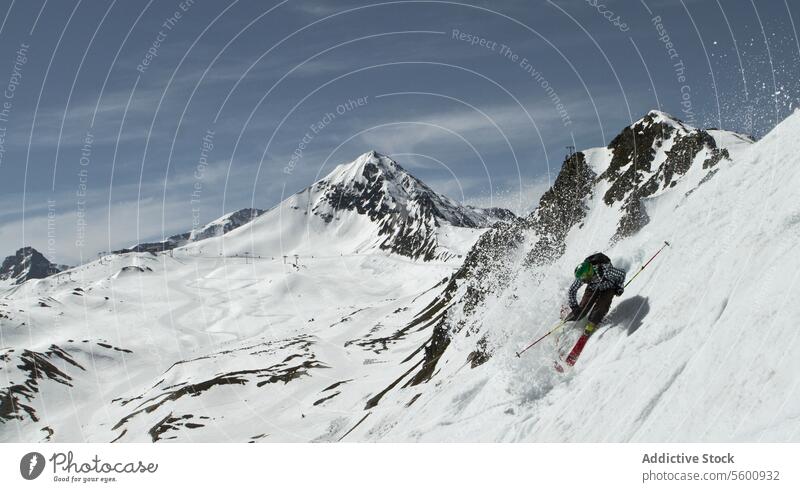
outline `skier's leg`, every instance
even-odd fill
[[[571,366],[575,365],[577,360],[585,346],[589,338],[596,329],[602,319],[608,313],[614,294],[614,290],[599,291],[591,303],[591,310],[589,314],[589,320],[583,333],[578,340],[570,353],[566,359],[566,363]]]
[[[579,304],[579,315],[572,321],[577,321],[582,319],[586,317],[590,312],[596,300],[595,292],[587,287]]]
[[[592,306],[588,317],[589,323],[587,326],[587,331],[591,333],[598,326],[609,310],[615,293],[613,290],[606,290],[598,293]]]

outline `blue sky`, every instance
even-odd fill
[[[0,254],[10,254],[22,245],[32,245],[54,260],[72,264],[94,258],[97,252],[177,233],[247,205],[266,209],[330,171],[332,167],[373,149],[390,155],[436,190],[468,203],[530,210],[560,167],[568,144],[579,149],[606,145],[622,128],[655,107],[702,127],[721,127],[761,137],[798,104],[800,6],[784,0],[593,0],[460,2],[252,1],[20,1],[0,3],[0,80],[6,92],[0,95],[2,149],[0,164]],[[300,145],[303,156],[291,160]]]

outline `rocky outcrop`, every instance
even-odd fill
[[[67,351],[56,345],[51,345],[48,350],[40,352],[24,349],[18,354],[12,349],[6,349],[0,352],[0,362],[3,362],[3,371],[8,379],[8,386],[0,389],[0,423],[7,422],[11,420],[22,420],[27,417],[35,422],[39,420],[38,416],[33,407],[29,404],[40,391],[40,382],[45,381],[50,381],[71,387],[72,377],[65,372],[70,367],[85,370]],[[10,368],[15,363],[15,369],[13,373]]]
[[[32,247],[29,246],[18,249],[14,256],[7,256],[0,267],[0,280],[13,280],[15,284],[20,284],[30,279],[39,279],[44,278],[64,270],[66,267],[52,263],[38,251]]]
[[[532,215],[531,222],[538,238],[527,258],[529,265],[542,265],[553,261],[563,254],[566,237],[572,227],[585,218],[588,208],[586,201],[592,191],[596,174],[588,167],[583,152],[577,152],[567,157],[553,186],[541,197],[539,205]]]
[[[704,151],[706,156],[702,164],[702,169],[714,168],[722,159],[730,159],[727,149],[719,149],[715,140],[707,131],[688,127],[666,114],[653,111],[633,125],[624,129],[608,146],[614,154],[609,168],[599,177],[612,183],[604,197],[604,202],[610,206],[621,201],[622,214],[612,243],[637,232],[650,221],[641,200],[662,190],[675,186],[680,178],[687,173],[699,155]],[[655,158],[659,149],[664,149],[665,158],[656,163]]]
[[[688,133],[688,129],[681,123],[662,113],[652,111],[633,125],[625,128],[611,142],[607,147],[612,150],[612,159],[607,169],[599,177],[613,183],[604,196],[604,201],[607,205],[611,205],[615,202],[622,200],[643,181],[644,177],[652,172],[651,166],[657,150],[677,132]]]
[[[314,352],[315,339],[307,334],[294,337],[276,340],[265,340],[241,345],[173,363],[159,378],[157,382],[143,393],[111,401],[116,405],[112,410],[120,415],[119,420],[111,429],[120,432],[114,440],[119,440],[126,435],[131,425],[147,429],[153,442],[163,439],[174,439],[169,434],[187,429],[198,429],[205,425],[204,420],[210,420],[207,415],[195,416],[195,411],[214,412],[212,408],[188,401],[227,386],[237,386],[240,394],[248,392],[252,394],[264,392],[271,386],[284,386],[298,379],[311,377],[314,371],[329,368],[326,364],[319,360]],[[165,417],[158,417],[163,406],[168,406],[171,410]],[[172,414],[183,405],[187,406],[178,413]],[[193,413],[184,413],[190,408]]]
[[[438,362],[450,343],[452,335],[461,331],[468,326],[468,320],[475,310],[491,293],[499,291],[509,284],[517,272],[507,258],[524,244],[524,231],[531,226],[524,220],[519,218],[516,222],[500,222],[481,236],[466,258],[462,266],[452,278],[440,296],[429,305],[411,324],[412,326],[427,322],[435,325],[431,337],[423,347],[424,357],[420,369],[409,381],[408,385],[415,385],[428,381],[433,374]],[[457,294],[460,294],[457,303],[451,303]]]

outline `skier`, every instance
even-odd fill
[[[588,257],[575,268],[575,280],[568,291],[570,311],[563,321],[575,321],[583,319],[588,315],[588,322],[582,335],[565,361],[570,365],[574,365],[588,339],[608,312],[614,296],[619,296],[623,294],[626,271],[615,268],[608,257],[602,253],[597,253]],[[583,284],[587,286],[579,304],[576,297],[578,291]]]

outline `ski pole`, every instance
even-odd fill
[[[647,267],[663,249],[671,245],[666,241],[664,241],[664,245],[641,267],[637,273],[626,282],[623,288],[627,288],[628,285]]]
[[[518,358],[525,352],[561,327],[565,322],[565,320],[561,320],[561,321],[545,334],[533,342],[522,350],[515,353]]]

